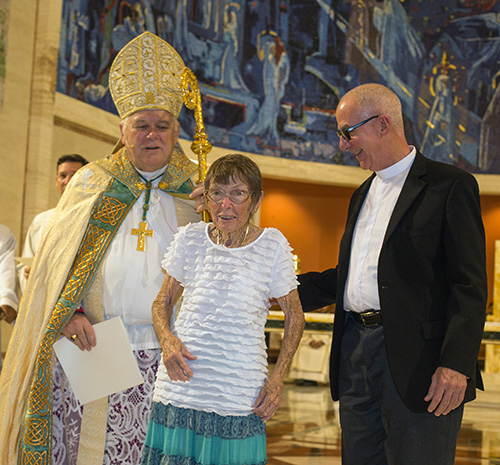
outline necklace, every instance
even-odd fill
[[[239,242],[234,248],[241,247],[244,242],[247,236],[249,229],[249,225],[248,223],[246,229]],[[222,234],[220,230],[216,227],[215,226],[216,232],[216,245],[220,245],[221,242],[222,244]],[[233,243],[231,242],[230,241],[228,245],[224,244],[227,248],[228,247]]]
[[[153,179],[151,180],[146,180],[141,174],[137,172],[138,175],[143,179],[144,183],[141,183],[141,187],[144,186],[145,191],[145,198],[143,208],[142,220],[139,224],[139,229],[135,228],[131,228],[131,235],[138,235],[137,251],[145,251],[145,236],[153,237],[155,231],[147,229],[147,223],[146,219],[147,213],[149,209],[149,205],[151,194],[151,190],[159,187],[152,186],[153,182],[163,176],[165,172],[162,173]]]

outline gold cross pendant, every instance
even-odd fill
[[[133,228],[132,227],[131,234],[134,235],[138,235],[138,238],[137,251],[144,251],[145,249],[145,236],[153,237],[155,231],[151,230],[147,230],[147,222],[140,222],[139,229]]]

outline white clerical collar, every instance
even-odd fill
[[[414,146],[410,146],[411,150],[409,154],[404,158],[398,162],[382,170],[376,172],[376,174],[382,181],[386,181],[392,178],[409,170],[416,156],[416,149]]]
[[[141,175],[144,178],[149,181],[149,180],[153,179],[158,176],[165,171],[166,167],[165,166],[161,168],[160,169],[153,172],[147,172],[140,170],[136,168],[136,169]]]

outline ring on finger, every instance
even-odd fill
[[[75,342],[78,337],[78,335],[76,334],[74,334],[69,337],[71,338],[69,338],[71,342]]]

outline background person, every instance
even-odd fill
[[[457,438],[463,414],[463,402],[475,399],[475,389],[484,387],[477,362],[485,318],[487,291],[485,264],[485,243],[477,182],[472,175],[452,166],[428,160],[405,140],[400,99],[389,89],[379,84],[365,84],[350,91],[340,101],[336,112],[341,148],[354,154],[362,167],[375,173],[356,190],[351,199],[345,231],[341,242],[337,269],[301,275],[299,293],[304,310],[312,310],[336,302],[336,307],[330,365],[332,398],[340,401],[340,418],[342,430],[342,460],[344,465],[382,464],[401,465],[453,464]]]
[[[16,274],[15,257],[16,241],[14,236],[8,227],[4,225],[0,225],[0,320],[4,320],[8,323],[12,323],[17,316],[18,298],[16,290]],[[2,358],[0,354],[0,372],[2,368]]]
[[[167,274],[153,307],[153,320],[162,348],[163,362],[160,366],[155,387],[153,407],[142,464],[154,465],[173,461],[183,463],[249,465],[267,463],[265,421],[273,416],[280,403],[285,370],[297,348],[305,323],[296,288],[297,284],[290,247],[286,239],[278,230],[271,228],[262,229],[249,222],[262,200],[262,178],[258,166],[247,157],[240,155],[227,155],[216,160],[209,169],[205,182],[207,205],[213,222],[191,224],[181,229],[170,246],[162,264]],[[285,313],[285,330],[281,350],[274,369],[267,378],[267,360],[264,330],[271,298],[275,298]],[[182,291],[182,307],[171,326],[175,303]]]
[[[24,258],[34,257],[43,234],[47,226],[55,211],[55,207],[42,212],[35,216],[31,223],[27,232],[23,247],[22,256]],[[56,171],[56,187],[61,197],[67,185],[77,170],[89,162],[79,154],[66,154],[58,158]],[[29,277],[30,267],[28,266],[23,267],[19,277],[21,293],[24,289],[26,284],[26,279]]]

